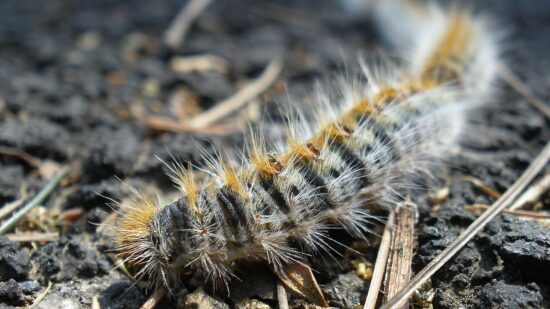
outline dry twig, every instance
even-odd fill
[[[526,98],[528,102],[544,114],[547,119],[550,118],[550,108],[547,104],[534,94],[524,82],[507,67],[504,65],[500,65],[499,70],[500,75],[503,80],[507,83],[515,90],[525,98]]]
[[[94,296],[92,300],[91,309],[101,309],[100,304],[98,298],[98,296]]]
[[[286,290],[284,286],[282,284],[280,280],[277,280],[277,293],[278,303],[279,309],[289,309],[288,299]]]
[[[115,269],[120,269],[130,280],[135,282],[137,280],[128,270],[125,266],[124,262],[122,259],[118,258],[116,254],[110,253],[106,253],[107,257],[114,263],[113,271]]]
[[[49,280],[48,285],[44,292],[40,294],[28,308],[29,309],[31,309],[40,304],[49,293],[53,285],[54,284],[50,281]]]
[[[0,147],[0,154],[5,156],[9,156],[17,158],[25,162],[31,166],[35,168],[37,168],[41,165],[42,161],[39,159],[21,150],[4,147]]]
[[[514,210],[525,207],[526,205],[533,204],[537,203],[540,199],[543,194],[550,189],[550,172],[540,180],[526,190],[508,210]]]
[[[220,124],[213,124],[216,122],[239,109],[269,88],[278,77],[282,69],[282,61],[279,57],[270,62],[270,63],[258,78],[244,87],[239,91],[230,97],[218,103],[212,108],[193,117],[186,122],[182,122],[164,117],[158,116],[150,116],[140,117],[147,127],[153,130],[174,132],[191,133],[199,133],[211,135],[225,135],[241,131],[242,128],[236,123]]]
[[[393,229],[395,222],[395,213],[392,211],[389,215],[383,234],[382,238],[377,255],[373,273],[364,306],[364,309],[371,309],[375,308],[378,296],[380,292],[380,288],[382,283],[389,253],[391,240],[391,230]]]
[[[449,198],[450,192],[450,188],[448,187],[444,187],[429,193],[428,196],[429,201],[433,204],[436,205],[440,204],[444,202]]]
[[[186,123],[179,122],[179,121],[164,117],[158,116],[148,116],[144,118],[143,117],[143,121],[148,128],[152,130],[173,132],[182,133],[197,133],[209,135],[225,135],[241,131],[239,127],[232,123],[228,124],[221,124],[215,125],[205,128],[193,128]]]
[[[163,298],[166,293],[166,289],[162,288],[157,290],[151,296],[140,308],[141,309],[153,309],[159,301]]]
[[[529,167],[513,185],[486,211],[477,219],[454,241],[416,275],[404,289],[399,292],[382,307],[384,309],[393,308],[407,298],[448,261],[470,240],[490,222],[495,217],[515,200],[518,196],[547,163],[550,158],[550,141]]]
[[[69,166],[63,166],[45,187],[28,203],[18,211],[3,224],[0,227],[0,235],[4,234],[8,231],[21,219],[32,209],[43,202],[51,193],[57,186],[61,181],[69,172]]]
[[[44,233],[34,232],[26,232],[24,233],[7,234],[5,235],[10,241],[19,242],[42,242],[55,241],[59,240],[60,236],[58,232],[48,232]]]
[[[463,179],[475,185],[476,186],[485,193],[494,198],[497,199],[501,196],[501,194],[495,190],[488,186],[480,180],[474,177],[470,176],[464,176]]]
[[[414,203],[407,201],[399,204],[396,210],[395,221],[395,229],[393,233],[391,249],[391,253],[388,265],[386,268],[387,278],[385,286],[385,293],[384,298],[386,301],[392,297],[403,287],[409,282],[412,274],[412,268],[411,270],[414,242],[414,227],[416,219],[416,214],[417,208]],[[405,309],[409,308],[407,300],[405,300],[397,306]]]
[[[188,123],[189,127],[196,129],[202,129],[207,127],[239,109],[256,97],[265,91],[275,82],[282,70],[283,63],[281,58],[276,58],[271,61],[258,78],[241,89],[237,93],[217,104],[212,108],[190,119]]]
[[[169,47],[175,49],[181,46],[190,27],[197,17],[201,15],[206,8],[213,0],[191,0],[182,8],[167,30],[164,35],[164,43]]]
[[[63,224],[67,225],[71,225],[73,224],[81,218],[85,214],[85,210],[81,207],[76,207],[78,208],[74,208],[68,209],[62,212],[62,214]]]
[[[59,166],[56,162],[48,160],[42,160],[38,158],[33,156],[22,150],[3,147],[0,147],[0,155],[11,156],[23,161],[31,166],[36,169],[41,176],[47,179],[51,179],[55,173],[59,170]]]
[[[217,71],[223,74],[227,74],[229,65],[223,58],[213,55],[205,54],[203,55],[198,55],[182,57],[175,57],[171,59],[170,64],[171,69],[179,73],[183,73],[196,71],[199,72],[203,72],[211,70]]]

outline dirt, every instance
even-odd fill
[[[150,129],[138,115],[154,115],[174,118],[178,108],[173,97],[182,93],[196,98],[196,109],[205,109],[234,93],[245,81],[257,76],[272,58],[285,53],[284,71],[278,83],[261,99],[260,113],[277,119],[276,101],[284,105],[291,96],[296,104],[309,104],[313,82],[329,79],[342,71],[355,72],[358,53],[367,54],[383,45],[374,27],[359,13],[332,1],[265,1],[232,0],[216,1],[196,22],[179,51],[168,50],[160,39],[180,6],[180,1],[79,1],[55,0],[34,2],[10,0],[0,2],[0,148],[21,151],[41,161],[72,165],[71,181],[55,191],[44,205],[47,209],[83,209],[83,213],[76,223],[63,227],[61,239],[46,243],[14,243],[0,236],[0,307],[29,305],[52,284],[48,294],[40,304],[40,308],[62,307],[67,308],[90,307],[95,298],[102,308],[137,308],[151,295],[131,282],[110,260],[111,237],[97,230],[111,212],[105,197],[119,199],[129,192],[115,176],[130,183],[167,189],[171,187],[156,156],[168,162],[172,155],[189,162],[200,162],[199,144],[211,151],[204,134],[160,132]],[[489,204],[495,200],[462,178],[472,175],[501,193],[508,189],[550,138],[548,119],[502,82],[491,104],[472,116],[472,125],[460,150],[449,159],[450,171],[441,173],[438,185],[450,187],[450,198],[436,210],[419,195],[418,237],[412,270],[419,271],[477,217],[463,208],[472,203]],[[550,230],[542,225],[505,215],[494,220],[432,278],[428,292],[434,292],[434,308],[549,308],[550,302]],[[544,100],[550,99],[550,39],[549,2],[497,0],[475,5],[494,18],[502,35],[504,61]],[[245,266],[242,272],[244,280],[233,282],[230,295],[212,291],[193,276],[162,302],[161,307],[266,308],[277,306],[274,277],[260,265]],[[358,261],[374,263],[379,238],[373,236],[370,246],[357,246],[363,257],[347,253],[340,263],[325,259],[310,261],[331,306],[351,308],[364,302],[369,283],[358,276],[353,265]],[[0,151],[0,206],[19,199],[24,192],[35,193],[48,182],[32,162]],[[228,71],[178,73],[170,68],[170,61],[177,55],[214,54],[226,60]],[[243,145],[242,129],[215,137],[219,144]],[[304,302],[291,293],[290,306],[300,306]],[[348,236],[337,234],[339,240],[353,246]],[[38,230],[52,230],[40,224]]]

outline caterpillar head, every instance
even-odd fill
[[[118,254],[122,257],[124,262],[133,273],[138,281],[146,279],[153,285],[157,287],[163,286],[170,287],[174,282],[184,263],[183,259],[180,230],[184,223],[184,216],[175,203],[159,208],[157,200],[140,196],[137,200],[125,205],[121,216],[117,224],[117,232]]]

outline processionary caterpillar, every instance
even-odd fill
[[[234,167],[220,159],[206,158],[210,166],[207,175],[199,179],[189,170],[176,163],[169,166],[171,176],[182,192],[181,198],[169,205],[157,205],[156,201],[139,194],[133,202],[122,205],[116,231],[119,254],[136,273],[138,280],[145,277],[158,286],[173,286],[182,270],[188,268],[196,270],[215,283],[226,283],[233,275],[234,262],[241,260],[262,261],[283,276],[285,264],[303,260],[311,252],[331,252],[331,244],[327,230],[337,225],[354,237],[363,238],[369,234],[373,216],[365,205],[374,203],[388,208],[400,201],[404,190],[433,170],[433,163],[442,161],[463,131],[467,112],[487,99],[494,83],[498,53],[496,41],[484,19],[467,10],[401,6],[401,1],[372,1],[369,8],[383,26],[388,37],[401,50],[406,51],[407,66],[384,77],[374,69],[364,66],[365,82],[340,86],[339,100],[334,100],[334,94],[320,96],[320,108],[316,122],[300,121],[301,117],[292,114],[285,145],[270,149],[258,132],[254,134],[242,166]]]

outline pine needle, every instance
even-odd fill
[[[5,222],[0,228],[0,235],[4,234],[13,228],[17,222],[23,218],[29,211],[43,202],[53,191],[61,181],[69,172],[69,166],[63,166],[45,187],[28,203]]]
[[[550,157],[550,141],[529,167],[513,185],[486,211],[477,219],[454,241],[433,260],[427,265],[410,281],[408,285],[381,307],[384,309],[393,308],[404,300],[409,298],[412,293],[416,290],[429,278],[447,262],[465,245],[494,218],[503,210],[512,203],[532,180],[546,165]]]

